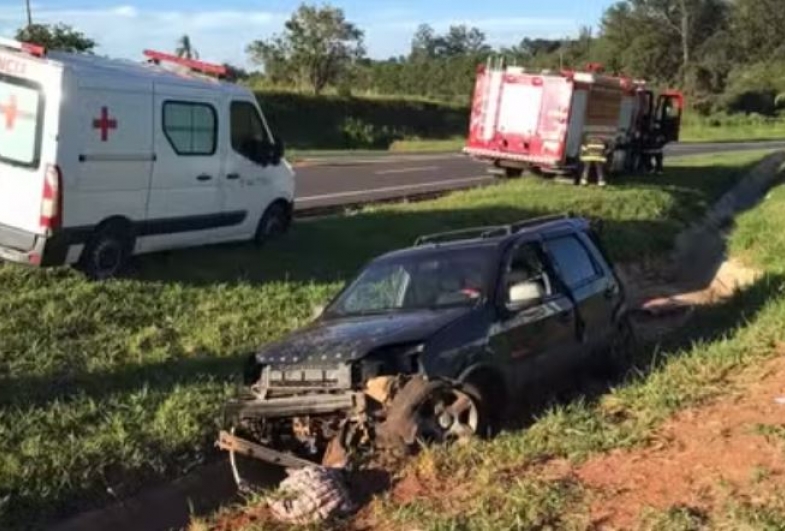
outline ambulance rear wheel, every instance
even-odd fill
[[[133,241],[127,230],[119,225],[108,225],[99,229],[93,234],[82,252],[78,266],[85,275],[92,280],[105,280],[117,276],[126,265],[132,253]]]
[[[268,241],[277,238],[287,232],[291,221],[291,214],[289,209],[285,203],[281,202],[275,202],[267,209],[258,224],[254,239],[254,243],[258,246],[262,246]]]

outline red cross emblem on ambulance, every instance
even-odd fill
[[[11,94],[7,103],[0,103],[0,114],[3,118],[4,126],[5,130],[9,131],[14,129],[17,119],[21,118],[26,119],[30,119],[34,117],[33,113],[28,113],[20,110],[18,104],[16,95]]]
[[[93,128],[99,130],[100,130],[101,140],[103,142],[108,142],[109,131],[117,129],[118,125],[118,121],[114,118],[111,118],[108,108],[104,106],[101,109],[101,116],[93,120]]]

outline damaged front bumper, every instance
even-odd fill
[[[227,402],[224,410],[225,418],[229,423],[248,418],[263,418],[267,419],[299,416],[322,415],[347,411],[363,411],[365,407],[365,398],[364,393],[348,392],[340,393],[320,393],[264,398],[259,398],[253,395],[231,400]]]
[[[297,468],[315,464],[299,456],[296,454],[316,456],[324,449],[324,444],[340,431],[340,426],[350,419],[355,420],[363,417],[366,409],[366,397],[364,393],[350,391],[326,392],[313,391],[303,394],[276,396],[272,390],[261,395],[249,394],[227,402],[224,409],[224,421],[226,426],[232,426],[231,431],[222,431],[216,444],[222,450],[229,452],[233,461],[238,455],[289,468]],[[253,437],[245,429],[235,431],[236,426],[261,425],[263,433],[270,436]],[[275,437],[282,435],[290,444],[279,447],[280,439]],[[299,450],[291,447],[292,439],[302,442]],[[311,448],[311,452],[302,452],[307,447]],[[327,426],[329,433],[324,433]],[[288,451],[281,450],[288,447]]]

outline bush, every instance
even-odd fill
[[[351,98],[329,95],[315,96],[301,93],[273,91],[257,91],[257,98],[274,132],[282,137],[289,147],[297,149],[342,149],[348,147],[386,147],[397,139],[416,137],[431,140],[438,140],[464,136],[468,127],[469,107],[423,100],[402,98]]]

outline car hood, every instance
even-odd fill
[[[418,311],[361,317],[334,319],[323,319],[295,332],[278,342],[268,345],[257,354],[257,362],[265,364],[328,364],[343,363],[359,359],[376,349],[382,347],[425,340],[440,329],[473,310],[470,308],[452,308],[430,311]]]

